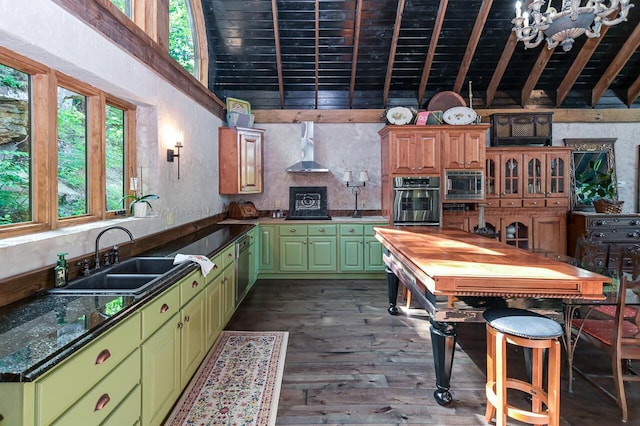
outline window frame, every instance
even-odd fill
[[[105,195],[106,189],[105,162],[106,118],[105,105],[109,103],[125,110],[125,182],[129,181],[131,171],[137,169],[136,156],[136,106],[104,92],[92,86],[0,46],[0,60],[3,64],[30,75],[31,149],[31,197],[32,221],[0,226],[0,238],[5,238],[50,230],[112,218],[116,217],[116,211],[107,212]],[[87,96],[87,108],[88,212],[84,215],[58,219],[57,181],[58,177],[57,142],[57,91],[58,85]]]

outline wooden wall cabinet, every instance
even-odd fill
[[[486,141],[486,129],[477,129],[477,126],[469,126],[470,128],[455,130],[449,130],[442,132],[443,142],[442,169],[484,169],[485,165]]]
[[[414,175],[419,176],[440,174],[440,131],[436,128],[429,128],[425,126],[387,126],[381,132],[383,149],[386,153],[385,157],[388,163],[388,172],[393,175],[408,176]]]
[[[264,130],[260,129],[233,127],[219,127],[219,194],[246,194],[263,193],[263,152]]]
[[[542,207],[550,207],[569,208],[570,198],[570,168],[571,148],[561,147],[519,147],[497,148],[489,147],[486,151],[486,198],[489,207],[502,207],[506,208],[521,207],[537,208]]]

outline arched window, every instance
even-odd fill
[[[169,0],[169,53],[180,65],[197,78],[199,77],[200,53],[198,47],[198,35],[196,28],[192,4],[191,0]]]

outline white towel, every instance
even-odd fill
[[[178,264],[190,261],[197,263],[200,265],[202,273],[205,277],[215,266],[215,265],[210,259],[205,256],[199,255],[191,255],[177,254],[174,259],[174,264]]]

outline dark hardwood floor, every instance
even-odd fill
[[[232,330],[290,331],[277,420],[278,425],[466,425],[483,425],[485,406],[485,324],[461,324],[458,328],[458,339],[452,376],[453,403],[448,407],[440,407],[432,396],[435,385],[428,321],[424,312],[419,309],[402,310],[401,316],[387,315],[386,284],[385,280],[304,280],[258,281],[226,328]],[[616,404],[579,377],[575,378],[573,394],[567,392],[566,364],[563,364],[561,407],[561,425],[621,425]],[[585,345],[580,345],[576,361],[585,368],[609,371],[609,361],[606,355]],[[630,424],[640,424],[640,383],[627,384],[628,404],[630,408]],[[513,349],[509,366],[523,365],[522,354]],[[609,378],[602,383],[612,383]]]

